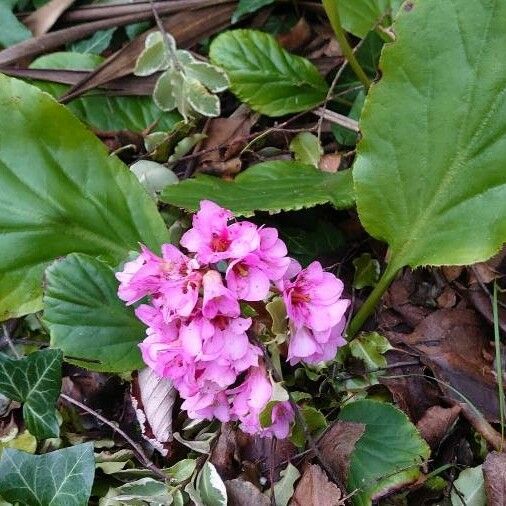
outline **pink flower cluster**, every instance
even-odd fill
[[[123,270],[116,275],[120,283],[117,295],[129,305],[141,301],[135,310],[137,317],[147,325],[147,337],[140,345],[144,361],[161,376],[170,378],[184,400],[182,407],[192,419],[239,420],[244,432],[287,438],[295,413],[289,402],[277,402],[272,411],[272,426],[261,428],[259,416],[272,397],[273,385],[262,361],[262,349],[249,341],[247,333],[253,321],[241,315],[240,301],[264,301],[275,291],[280,291],[285,302],[291,330],[288,358],[292,364],[302,361],[316,363],[333,358],[338,346],[342,344],[343,316],[349,302],[341,299],[342,284],[334,275],[324,272],[317,261],[302,271],[298,264],[287,256],[287,248],[274,228],[260,227],[247,221],[233,222],[231,212],[209,201],[202,201],[200,209],[193,217],[193,227],[183,235],[180,243],[190,254],[185,254],[173,245],[163,245],[161,258],[143,246],[137,259],[126,263]]]

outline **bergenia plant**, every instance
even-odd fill
[[[143,246],[137,258],[127,263],[117,277],[120,282],[118,295],[128,305],[139,303],[135,310],[137,317],[147,326],[146,337],[140,345],[144,362],[161,376],[170,379],[184,401],[182,407],[191,419],[203,420],[239,421],[242,431],[267,437],[287,438],[297,409],[290,400],[277,401],[274,391],[279,388],[273,377],[262,341],[252,333],[252,318],[244,314],[245,302],[266,304],[275,297],[282,297],[288,320],[288,349],[286,360],[293,365],[298,363],[317,364],[331,360],[345,342],[342,336],[345,324],[345,313],[351,301],[342,298],[343,284],[336,276],[324,270],[319,262],[314,262],[304,269],[288,255],[286,246],[274,228],[258,226],[251,222],[234,220],[232,213],[205,199],[193,218],[192,227],[180,238],[181,249],[171,244],[164,244],[161,258]],[[266,427],[260,422],[260,415],[271,402],[271,425]]]

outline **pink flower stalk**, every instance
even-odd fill
[[[193,217],[193,227],[185,233],[179,243],[189,251],[195,253],[197,260],[203,264],[215,263],[222,260],[242,258],[259,246],[260,240],[256,226],[252,223],[244,221],[228,225],[228,221],[232,218],[232,213],[218,206],[210,201],[205,200],[201,202],[199,211]]]
[[[259,417],[273,396],[273,386],[261,360],[262,350],[250,342],[248,335],[253,320],[241,316],[241,301],[261,301],[267,298],[274,284],[282,293],[290,325],[290,335],[287,358],[292,365],[299,362],[316,363],[332,360],[338,347],[343,345],[344,314],[350,302],[341,298],[343,283],[315,262],[303,270],[297,262],[287,256],[287,248],[274,228],[257,226],[247,221],[231,222],[232,213],[209,201],[202,201],[199,210],[193,217],[193,227],[182,236],[181,245],[191,252],[187,256],[172,244],[163,245],[159,257],[142,245],[140,254],[135,260],[125,263],[123,271],[115,274],[120,283],[117,295],[129,305],[143,300],[135,310],[136,317],[147,325],[146,338],[140,345],[144,362],[161,376],[170,379],[184,401],[182,405],[190,418],[226,421],[238,421],[245,432],[266,437],[286,438],[295,416],[291,402],[278,402],[273,406],[271,427],[261,427]]]

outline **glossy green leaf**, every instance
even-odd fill
[[[207,461],[203,466],[196,480],[196,488],[203,502],[207,506],[227,506],[227,492],[224,484],[215,467],[211,462]]]
[[[46,271],[46,283],[44,299],[44,319],[49,327],[52,346],[62,349],[67,360],[83,367],[99,371],[116,372],[131,371],[142,366],[138,344],[145,336],[145,327],[137,320],[132,309],[126,306],[117,296],[118,283],[111,268],[102,262],[90,256],[79,254],[71,254],[64,259],[53,263]]]
[[[253,13],[257,11],[263,7],[274,3],[276,0],[239,0],[239,3],[231,18],[232,23],[236,22],[242,17],[247,14]]]
[[[0,459],[0,495],[8,501],[29,506],[86,506],[91,493],[95,467],[92,443],[87,443],[40,455],[33,455],[13,449],[4,450]]]
[[[399,487],[415,481],[420,475],[419,466],[430,456],[430,449],[404,413],[390,404],[369,400],[360,400],[344,406],[339,415],[339,420],[365,424],[365,431],[356,444],[351,454],[347,480],[347,489],[358,491],[352,498],[352,503],[356,506],[371,506],[373,498],[378,498]]]
[[[0,353],[0,392],[9,398],[23,403],[23,418],[29,431],[39,439],[45,439],[59,436],[59,427],[56,415],[55,405],[60,393],[61,379],[62,352],[58,350],[45,349],[33,353],[24,358],[16,359]]]
[[[198,209],[201,199],[210,199],[231,210],[237,215],[250,216],[256,211],[267,211],[274,213],[284,210],[294,210],[326,203],[331,203],[338,208],[352,207],[354,198],[350,171],[344,171],[333,174],[321,172],[310,166],[292,161],[272,161],[254,165],[240,174],[232,181],[227,181],[214,176],[202,175],[182,181],[177,185],[167,187],[162,193],[161,198],[164,202],[192,211]]]
[[[367,33],[377,25],[388,26],[391,19],[398,11],[404,0],[333,0],[337,5],[343,28],[347,31],[359,37],[365,37]]]
[[[390,269],[393,273],[402,266],[469,264],[487,259],[506,241],[506,73],[506,60],[496,56],[506,51],[506,38],[502,20],[506,18],[506,3],[499,0],[453,1],[426,0],[406,3],[395,25],[397,40],[384,48],[381,60],[383,78],[371,88],[361,119],[362,138],[353,171],[360,220],[370,234],[391,244]]]
[[[278,116],[309,109],[317,105],[325,99],[329,87],[318,71],[309,60],[289,53],[282,48],[273,36],[259,31],[251,30],[233,30],[221,34],[211,43],[210,53],[211,61],[225,70],[231,82],[230,89],[237,97],[258,112],[271,116]]]
[[[89,94],[71,101],[67,106],[71,111],[83,121],[97,129],[106,131],[129,130],[140,132],[154,124],[158,130],[171,130],[182,117],[176,112],[162,112],[153,102],[152,97],[132,96],[115,96],[100,93],[96,94]],[[103,57],[93,54],[83,54],[72,52],[60,52],[41,56],[32,63],[30,68],[39,69],[86,70],[93,70],[104,61]],[[70,87],[58,83],[35,81],[36,86],[57,98],[65,93]]]
[[[294,154],[296,160],[306,164],[318,167],[320,159],[323,154],[323,149],[317,136],[309,132],[301,132],[294,137],[290,143],[290,149]]]
[[[114,263],[124,259],[130,250],[136,250],[140,241],[156,251],[168,238],[166,227],[152,200],[128,168],[117,158],[108,154],[103,144],[64,107],[36,88],[20,81],[0,75],[0,117],[9,128],[0,128],[0,279],[0,320],[40,310],[42,306],[42,274],[49,261],[72,252],[100,255]]]
[[[461,506],[465,503],[465,506],[487,506],[487,499],[485,489],[485,484],[482,467],[481,465],[476,467],[464,469],[454,482],[451,492],[451,502],[452,506]],[[455,491],[458,490],[459,494]]]

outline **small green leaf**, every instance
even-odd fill
[[[197,461],[194,459],[182,459],[168,469],[164,470],[173,482],[180,483],[190,478],[196,468]]]
[[[452,506],[461,506],[465,504],[467,506],[486,506],[487,502],[485,491],[485,485],[482,467],[481,465],[476,467],[464,469],[454,482],[451,492],[451,502]],[[456,491],[457,489],[460,494],[459,496]]]
[[[369,31],[378,25],[388,26],[391,19],[395,16],[404,0],[334,0],[337,4],[338,9],[342,25],[345,30],[361,38],[365,37]]]
[[[347,482],[348,490],[358,490],[352,498],[352,503],[356,506],[370,506],[374,499],[415,481],[420,477],[420,465],[429,458],[430,450],[427,444],[420,436],[415,427],[403,412],[389,404],[370,400],[362,400],[346,404],[339,414],[339,420],[365,424],[365,431],[356,444],[351,454]]]
[[[114,264],[125,258],[130,250],[137,250],[139,241],[155,250],[168,240],[167,229],[153,201],[127,167],[116,156],[109,156],[103,144],[71,113],[47,94],[21,81],[0,75],[0,115],[9,128],[0,128],[0,261],[0,320],[37,311],[42,308],[42,275],[47,264],[56,258],[76,251],[100,256]]]
[[[164,165],[148,160],[139,160],[130,167],[130,169],[137,177],[139,181],[151,195],[155,195],[167,186],[171,184],[176,184],[180,181],[174,172]]]
[[[295,159],[303,163],[313,166],[317,168],[321,157],[323,154],[323,149],[317,137],[309,132],[301,132],[294,137],[290,144],[290,149],[294,154]]]
[[[207,90],[205,86],[195,79],[187,77],[185,79],[185,93],[188,102],[195,111],[207,117],[215,117],[220,115],[220,102],[218,97]]]
[[[99,506],[137,506],[146,504],[152,506],[168,506],[172,504],[172,497],[166,484],[149,477],[145,477],[135,481],[127,483],[118,487],[109,489],[108,493],[99,502]]]
[[[364,334],[362,334],[351,341],[349,344],[350,351],[352,356],[363,361],[367,369],[367,370],[374,371],[387,365],[387,361],[384,355],[387,351],[393,348],[385,337],[375,332]]]
[[[196,60],[190,52],[185,50],[178,50],[176,53],[180,63],[183,67],[185,73],[190,79],[194,79],[202,83],[206,88],[215,93],[223,91],[228,88],[230,83],[224,71],[218,67],[202,61]]]
[[[29,506],[86,506],[91,493],[94,475],[95,467],[92,443],[86,443],[40,455],[33,455],[13,449],[4,450],[0,459],[0,494],[5,500]]]
[[[279,481],[275,483],[273,488],[276,506],[287,506],[294,492],[294,488],[295,482],[300,478],[300,474],[296,467],[289,463],[285,469],[280,473],[281,477]]]
[[[404,5],[395,23],[396,41],[385,46],[381,59],[382,79],[371,87],[361,119],[362,136],[353,170],[359,215],[362,225],[373,236],[390,244],[389,276],[403,266],[440,265],[466,265],[485,260],[494,254],[506,241],[506,103],[504,99],[506,59],[497,59],[497,55],[506,52],[503,21],[506,17],[506,2],[487,0],[441,2],[437,0],[427,0]],[[428,19],[437,20],[436,25],[425,23]]]
[[[26,357],[18,359],[11,358],[4,354],[0,354],[0,391],[9,398],[23,403],[23,417],[29,431],[40,439],[59,437],[59,427],[55,409],[55,405],[60,393],[61,379],[62,352],[58,350],[45,349],[33,353]]]
[[[283,299],[280,297],[275,297],[272,301],[268,303],[265,307],[272,319],[272,323],[271,330],[274,335],[286,334],[288,331],[287,314],[285,305]]]
[[[51,338],[51,345],[62,349],[68,361],[92,370],[111,372],[124,372],[134,370],[143,365],[137,344],[145,337],[145,328],[136,318],[132,309],[124,305],[117,295],[118,283],[111,268],[95,258],[81,254],[71,254],[64,259],[54,263],[46,270],[46,286],[44,300],[44,319],[49,327]]]
[[[202,500],[206,506],[227,506],[227,492],[224,484],[213,464],[207,461],[202,468],[196,480],[196,488]]]
[[[156,105],[163,111],[171,111],[176,108],[176,104],[175,83],[182,78],[177,70],[170,68],[163,73],[157,80],[153,93],[153,99]]]
[[[353,265],[355,268],[355,273],[353,283],[353,287],[356,289],[361,289],[368,286],[374,287],[378,281],[380,273],[380,265],[378,260],[372,258],[369,253],[363,253],[360,257],[353,259]]]
[[[247,14],[253,13],[257,11],[263,7],[274,3],[277,0],[239,0],[239,3],[231,18],[232,23],[236,23],[241,17]]]
[[[205,134],[196,133],[186,137],[182,139],[178,142],[174,148],[174,153],[169,157],[168,162],[174,164],[180,159],[186,155],[201,141],[207,137]]]
[[[267,211],[274,213],[284,210],[295,210],[329,202],[338,208],[352,207],[354,199],[350,171],[341,171],[336,174],[325,173],[307,165],[292,161],[272,161],[258,164],[247,169],[231,181],[208,175],[199,175],[192,179],[185,180],[176,185],[167,187],[162,193],[161,201],[192,211],[197,210],[202,199],[210,199],[231,210],[237,215],[250,216],[256,211]]]
[[[17,2],[13,1],[5,1],[0,3],[0,46],[5,48],[23,41],[32,37],[33,36],[29,29],[19,20],[13,12],[13,8]]]
[[[287,53],[271,35],[256,30],[235,30],[220,34],[212,43],[210,49],[211,61],[225,70],[230,80],[232,92],[241,100],[245,102],[254,110],[270,116],[279,116],[294,112],[307,110],[317,105],[325,99],[329,88],[316,68],[307,59]]]
[[[160,32],[155,32],[148,35],[145,42],[145,48],[141,53],[138,58],[135,65],[134,74],[138,76],[147,76],[159,71],[167,69],[170,64],[164,40]]]
[[[71,44],[70,49],[72,51],[88,54],[90,53],[95,54],[100,54],[108,48],[112,40],[112,38],[117,28],[115,27],[109,29],[96,31],[91,37]]]

